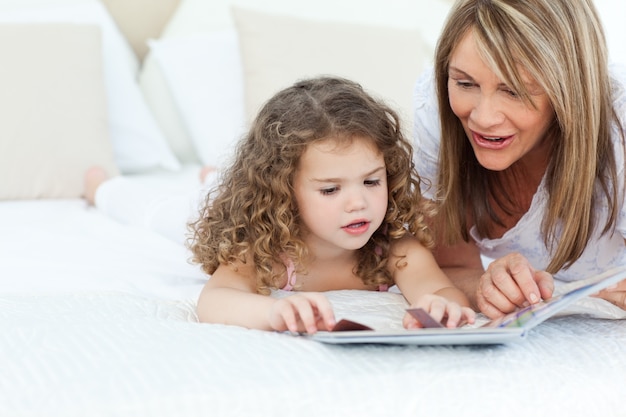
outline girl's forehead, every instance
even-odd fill
[[[330,152],[340,152],[355,146],[363,146],[370,147],[373,151],[378,151],[378,147],[375,140],[372,137],[360,134],[340,134],[326,137],[315,141],[307,145],[306,149],[313,147]]]
[[[353,136],[349,138],[337,138],[331,137],[311,143],[307,146],[299,161],[299,170],[303,169],[310,171],[326,170],[330,168],[337,169],[345,168],[350,163],[358,160],[360,165],[365,165],[373,163],[378,164],[384,164],[384,156],[376,144],[371,138],[363,136]]]

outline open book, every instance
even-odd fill
[[[426,328],[411,330],[375,330],[361,324],[347,320],[340,320],[332,331],[321,331],[304,337],[321,342],[335,344],[361,344],[365,343],[392,344],[433,345],[499,344],[520,341],[526,336],[531,329],[553,316],[581,298],[588,296],[626,279],[626,267],[618,267],[579,282],[580,285],[561,295],[515,311],[498,319],[490,321],[478,327],[467,326],[454,329],[450,329],[442,327],[424,311],[419,309],[409,310]]]

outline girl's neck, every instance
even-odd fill
[[[354,262],[356,258],[356,250],[349,250],[333,246],[309,245],[310,263],[325,262]]]

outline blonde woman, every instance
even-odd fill
[[[623,84],[616,78],[618,70],[609,68],[603,29],[592,0],[458,0],[451,10],[436,49],[434,73],[423,75],[416,89],[415,161],[420,174],[432,184],[426,194],[438,202],[436,258],[451,279],[465,291],[478,308],[489,317],[497,317],[516,308],[552,296],[555,280],[571,281],[586,278],[612,266],[626,264],[626,208],[624,204],[624,120],[626,101]],[[626,281],[598,295],[622,308],[626,308]],[[481,255],[495,259],[485,271],[481,263]]]

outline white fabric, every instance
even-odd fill
[[[178,173],[158,173],[146,175],[120,176],[105,181],[97,190],[95,196],[95,205],[99,211],[120,223],[149,230],[180,244],[184,245],[187,237],[187,223],[197,217],[201,205],[207,192],[214,184],[217,177],[217,172],[210,173],[201,185],[199,175],[200,167],[193,165],[188,165]]]
[[[109,416],[122,417],[188,417],[213,416],[226,417],[327,416],[394,417],[435,416],[442,417],[506,415],[512,417],[534,415],[580,417],[596,416],[613,417],[624,416],[626,357],[626,322],[569,317],[551,320],[540,325],[519,343],[492,347],[346,346],[330,346],[284,334],[197,323],[193,302],[182,300],[162,300],[121,293],[74,293],[46,296],[24,295],[0,295],[0,357],[2,361],[0,415],[55,417]],[[375,315],[396,322],[404,306],[396,294],[372,292],[336,292],[328,294],[339,314],[364,320]],[[74,275],[86,274],[94,268],[77,270]],[[123,273],[130,279],[131,270]]]
[[[179,243],[166,238],[144,227],[122,224],[108,217],[93,207],[88,207],[84,200],[61,200],[5,201],[0,204],[0,294],[47,295],[93,292],[122,292],[144,297],[163,299],[195,299],[207,278],[198,267],[188,262],[190,253]]]
[[[177,108],[198,158],[204,165],[219,166],[230,156],[234,144],[245,131],[243,77],[236,30],[226,30],[180,37],[166,38],[149,42],[150,50],[161,70],[174,102]]]
[[[495,239],[480,238],[473,227],[470,232],[483,256],[495,259],[512,252],[521,252],[536,269],[545,269],[549,263],[549,256],[541,235],[541,225],[547,201],[547,192],[542,182],[534,197],[529,210],[514,227],[505,233],[501,238]],[[420,77],[415,90],[414,145],[414,158],[417,169],[421,176],[431,181],[433,186],[424,193],[432,198],[436,185],[436,172],[438,164],[439,140],[440,132],[439,127],[438,106],[435,94],[433,72],[431,68]],[[601,236],[596,232],[583,254],[569,269],[560,271],[554,277],[563,281],[572,281],[589,277],[614,266],[626,264],[626,248],[624,244],[626,233],[626,205],[622,204],[617,223],[617,230],[614,234]],[[617,189],[624,190],[624,150],[621,144],[617,126],[613,127],[613,139],[620,183]],[[622,89],[616,96],[615,105],[618,114],[626,114],[626,95]],[[612,66],[613,74],[626,82],[626,73],[623,68]],[[600,208],[602,216],[606,216],[606,206]]]
[[[139,64],[131,48],[100,1],[88,1],[75,4],[33,8],[13,9],[6,11],[0,10],[0,23],[24,23],[53,22],[95,24],[102,29],[103,70],[108,102],[109,132],[113,146],[115,159],[120,170],[126,173],[141,172],[157,168],[176,170],[180,168],[180,164],[170,150],[143,98],[136,80]]]
[[[121,224],[79,199],[11,202],[0,203],[0,415],[15,417],[100,417],[301,416],[411,417],[422,414],[443,417],[501,415],[525,417],[529,415],[622,417],[626,395],[626,322],[575,317],[554,318],[538,326],[520,343],[492,347],[330,346],[289,335],[222,325],[198,324],[195,312],[195,301],[208,276],[187,262],[190,253],[181,245],[148,228],[137,215],[138,224]],[[362,291],[334,291],[328,293],[337,317],[354,319],[378,328],[399,328],[405,302],[399,294]],[[152,190],[190,192],[198,189],[197,170],[150,178]],[[135,177],[137,187],[149,177]]]

